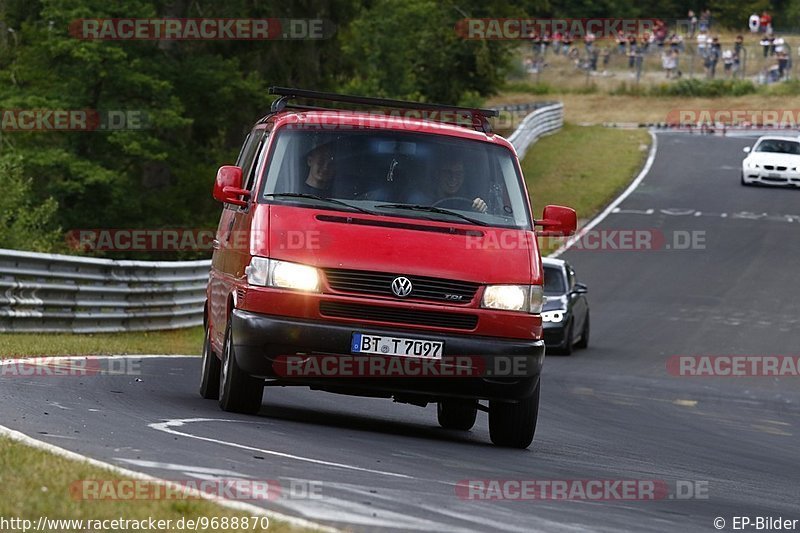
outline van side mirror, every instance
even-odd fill
[[[746,153],[750,153],[751,149],[751,147],[749,146],[747,146],[743,148],[743,152]]]
[[[588,293],[588,288],[585,284],[578,282],[576,282],[574,288],[572,292],[576,294],[584,294]]]
[[[240,199],[240,196],[249,197],[251,192],[242,188],[242,170],[239,166],[226,165],[219,168],[216,177],[213,190],[213,198],[221,202],[241,206],[246,206],[248,202]]]
[[[575,210],[568,207],[553,205],[549,205],[544,208],[542,219],[535,221],[535,225],[542,226],[543,230],[539,232],[539,235],[546,236],[570,236],[574,234],[577,228],[577,216]]]

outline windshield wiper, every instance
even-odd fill
[[[341,200],[303,193],[267,193],[262,196],[269,197],[305,198],[312,199],[337,205],[339,205],[364,213],[372,215],[377,215],[377,213],[361,207],[350,204]]]
[[[390,204],[381,204],[374,206],[377,208],[403,209],[415,211],[428,212],[453,216],[460,218],[476,225],[487,226],[488,224],[479,220],[466,216],[454,211],[437,207],[414,204],[388,203]]]

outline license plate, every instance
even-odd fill
[[[767,177],[772,178],[781,178],[782,176],[778,173],[769,173],[768,172]]]
[[[434,359],[441,359],[444,348],[444,343],[439,341],[412,339],[371,335],[359,333],[353,333],[351,345],[352,353],[359,353]]]

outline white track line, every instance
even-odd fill
[[[340,463],[332,462],[265,449],[212,438],[195,435],[173,429],[190,423],[205,422],[241,422],[236,420],[205,418],[193,418],[189,419],[173,419],[158,423],[147,424],[152,429],[181,437],[199,440],[250,451],[254,451],[278,457],[325,466],[380,475],[391,477],[416,480],[417,478],[404,474],[372,469]]]
[[[655,159],[657,148],[657,137],[652,130],[648,130],[652,141],[648,157],[643,168],[630,185],[610,204],[599,214],[583,227],[565,243],[555,251],[548,256],[552,258],[556,258],[567,250],[580,240],[584,233],[590,230],[602,221],[639,186],[641,182],[649,172]]]

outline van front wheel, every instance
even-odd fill
[[[226,330],[220,379],[219,402],[221,408],[225,411],[250,414],[255,414],[260,410],[263,394],[264,380],[252,377],[244,371],[236,364],[230,318]]]
[[[532,443],[537,423],[539,406],[540,390],[540,381],[532,395],[516,403],[489,401],[489,427],[491,440],[495,445],[499,446],[523,449],[528,447]]]

